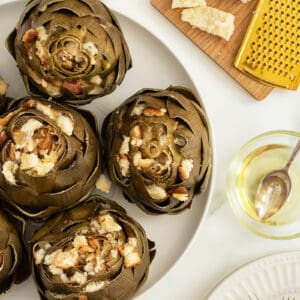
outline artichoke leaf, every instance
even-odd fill
[[[10,288],[13,283],[19,283],[26,279],[29,275],[28,268],[28,263],[26,253],[21,239],[25,229],[23,220],[14,217],[14,214],[10,214],[10,215],[1,208],[0,213],[0,281],[0,294],[6,292]]]

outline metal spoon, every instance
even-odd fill
[[[286,201],[290,193],[292,183],[289,175],[288,170],[290,166],[297,154],[300,149],[300,139],[289,158],[287,163],[283,169],[276,170],[272,171],[263,177],[259,185],[255,198],[255,207],[257,216],[262,220],[266,220],[275,214],[282,206]]]

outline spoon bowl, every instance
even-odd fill
[[[284,168],[277,170],[272,171],[262,178],[260,183],[256,194],[254,203],[257,216],[263,221],[269,218],[275,214],[284,204],[287,200],[291,190],[292,184],[288,171],[290,166],[300,149],[300,139],[297,144],[293,150]]]
[[[263,221],[269,218],[277,212],[282,206],[285,202],[289,195],[291,190],[291,180],[287,172],[283,170],[276,170],[269,173],[267,177],[266,175],[260,183],[256,194],[255,203],[255,208],[257,216]]]

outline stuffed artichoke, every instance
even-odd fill
[[[98,0],[31,0],[27,5],[15,29],[7,39],[7,47],[16,60],[28,92],[32,95],[50,96],[76,105],[84,104],[99,96],[103,96],[112,92],[122,81],[127,71],[131,66],[131,58],[128,47],[118,22],[116,18],[108,8]]]
[[[211,149],[209,127],[207,117],[196,98],[190,90],[182,87],[171,87],[165,90],[145,89],[138,92],[107,116],[103,125],[102,134],[106,142],[106,160],[111,179],[120,185],[128,198],[137,204],[148,213],[160,214],[165,213],[177,213],[190,206],[195,193],[205,189],[210,176],[211,164]]]
[[[26,267],[23,263],[23,248],[21,240],[15,227],[16,220],[12,219],[9,219],[8,215],[2,210],[0,210],[0,294],[6,292],[10,287],[12,283],[21,281],[20,278],[21,273],[26,274]],[[22,262],[22,270],[20,271],[19,267],[21,266]]]
[[[101,152],[95,120],[91,114],[82,110],[76,110],[72,108],[37,98],[26,98],[12,102],[4,115],[0,116],[0,195],[5,201],[27,217],[38,219],[46,217],[59,210],[64,209],[80,201],[91,192],[101,171]]]
[[[149,243],[142,227],[126,214],[125,210],[113,201],[103,198],[98,195],[93,195],[81,205],[59,214],[50,220],[33,235],[32,242],[32,272],[42,299],[70,299],[95,300],[102,299],[117,300],[130,299],[137,289],[146,279],[150,263],[150,255],[153,250],[149,248]]]

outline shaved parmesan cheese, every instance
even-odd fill
[[[7,161],[3,164],[2,169],[2,173],[7,181],[13,185],[17,185],[16,184],[15,174],[18,168],[18,165],[15,163],[11,161]]]

